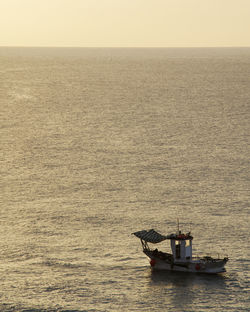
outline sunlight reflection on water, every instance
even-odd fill
[[[167,311],[247,311],[248,305],[246,298],[249,288],[249,250],[246,239],[249,231],[249,169],[249,76],[250,51],[232,50],[163,50],[103,49],[98,50],[70,49],[20,49],[0,48],[2,67],[0,80],[1,108],[1,187],[3,191],[0,222],[1,262],[0,311]],[[194,254],[228,254],[227,274],[214,276],[160,272],[151,272],[148,261],[142,253],[140,243],[131,233],[139,230],[153,228],[167,234],[176,230],[177,216],[184,231],[191,230],[194,237]]]

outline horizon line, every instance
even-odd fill
[[[179,49],[177,48],[184,49],[189,49],[195,48],[199,49],[220,48],[224,49],[225,48],[250,48],[250,44],[249,46],[152,46],[102,46],[45,46],[33,45],[35,46],[29,45],[0,45],[0,48],[73,48],[100,49],[149,49]]]

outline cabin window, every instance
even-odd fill
[[[175,249],[175,254],[176,258],[180,258],[181,254],[181,248],[180,241],[175,241],[175,246],[176,244]]]
[[[190,240],[186,240],[186,247],[190,246]]]

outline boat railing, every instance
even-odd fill
[[[201,258],[206,258],[217,259],[217,260],[225,258],[225,257],[228,258],[228,255],[221,256],[219,253],[215,254],[216,253],[207,253],[205,254],[199,255],[197,254],[193,255],[192,258],[194,260],[203,259]]]

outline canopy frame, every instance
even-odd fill
[[[161,234],[157,232],[153,229],[149,229],[151,230],[144,230],[133,233],[135,236],[139,238],[146,243],[152,243],[154,244],[159,243],[167,239],[168,237]]]

